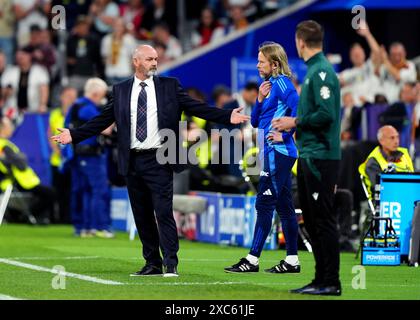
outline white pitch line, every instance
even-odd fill
[[[58,270],[52,269],[47,268],[31,264],[21,262],[13,260],[0,258],[0,263],[2,263],[15,266],[29,269],[37,271],[46,272],[56,274],[58,274],[62,276],[75,278],[81,280],[102,284],[111,285],[123,285],[123,283],[115,281],[107,280],[102,279],[90,276],[83,275],[75,273],[67,272],[62,272]]]
[[[148,282],[142,283],[132,283],[128,282],[123,284],[127,285],[131,285],[136,286],[134,285],[149,286],[184,286],[195,285],[193,286],[200,285],[204,285],[202,286],[211,285],[234,285],[247,284],[248,286],[248,283],[242,282],[211,282],[207,283],[203,282],[162,282],[152,282],[146,283]]]
[[[144,286],[187,286],[191,285],[198,286],[203,285],[201,286],[212,285],[243,285],[272,286],[272,285],[279,286],[285,286],[285,284],[281,282],[272,282],[268,283],[260,282],[208,282],[210,283],[202,282],[145,282],[137,283],[127,282],[123,285],[135,286],[139,285]],[[297,287],[302,285],[302,283],[287,283],[287,287]],[[393,285],[388,285],[384,284],[380,285],[376,284],[375,286],[380,287],[396,287]],[[417,288],[417,285],[413,284],[414,285],[409,285],[397,285],[400,287],[413,287]],[[343,287],[351,287],[351,285],[344,284]]]
[[[0,300],[22,300],[24,299],[14,297],[7,295],[0,294]]]
[[[98,259],[102,257],[96,256],[68,256],[66,257],[3,257],[3,259],[14,260],[75,260],[94,259]]]

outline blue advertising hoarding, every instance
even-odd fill
[[[383,217],[390,217],[393,222],[393,226],[397,234],[400,238],[401,255],[408,255],[409,251],[409,245],[411,233],[411,225],[414,212],[414,202],[420,199],[420,174],[381,174],[380,209],[380,215]]]
[[[113,187],[111,190],[111,217],[112,223],[111,225],[113,230],[124,231],[128,231],[129,226],[132,219],[132,213],[127,190],[125,187]]]
[[[245,208],[245,196],[241,195],[229,195],[225,196],[221,196],[221,207],[219,211],[219,237],[218,242],[224,244],[243,246],[244,242],[244,231],[246,211]]]
[[[205,212],[196,215],[195,230],[195,240],[202,242],[231,245],[249,248],[251,247],[256,219],[255,203],[256,197],[252,196],[239,195],[214,193],[210,192],[195,192],[194,194],[207,199],[207,208]],[[134,223],[133,217],[128,196],[127,188],[112,188],[111,208],[112,228],[119,231],[129,231]],[[267,239],[264,249],[274,250],[278,248],[277,243],[277,235],[273,226],[273,230]]]
[[[255,202],[256,196],[234,195],[224,195],[217,193],[202,193],[198,192],[197,195],[208,199],[208,207],[207,212],[197,215],[197,240],[205,242],[215,243],[245,247],[250,248],[252,244],[252,241],[256,219]],[[274,230],[268,237],[264,248],[272,250],[277,248],[277,236]]]
[[[197,221],[196,236],[198,241],[214,243],[217,243],[219,238],[219,219],[220,203],[221,199],[219,194],[215,193],[204,193],[198,192],[197,195],[207,198],[207,208],[206,212],[202,213],[197,216]]]

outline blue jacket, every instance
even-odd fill
[[[283,142],[271,142],[267,140],[267,135],[274,130],[271,124],[272,119],[285,116],[294,117],[296,116],[299,97],[291,81],[287,76],[282,75],[275,78],[271,76],[269,80],[272,85],[271,91],[261,104],[257,99],[251,115],[251,125],[255,128],[259,128],[258,139],[259,148],[264,147],[265,154],[273,150],[274,150],[288,156],[297,158],[297,149],[293,137],[294,129],[288,132],[282,132]]]

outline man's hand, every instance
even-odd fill
[[[297,118],[293,117],[283,117],[279,118],[273,119],[271,123],[272,123],[273,128],[281,132],[284,131],[288,131],[296,126],[295,119]]]
[[[260,85],[258,95],[258,101],[261,103],[267,96],[271,90],[272,86],[270,81],[265,81]]]
[[[239,107],[239,108],[234,109],[231,115],[231,120],[230,118],[231,124],[238,124],[246,122],[250,120],[250,116],[245,115],[240,113],[243,109],[243,107]]]
[[[60,134],[52,136],[51,139],[56,142],[62,144],[69,144],[72,142],[72,138],[69,129],[61,128],[56,129],[60,132]]]
[[[270,131],[267,136],[267,140],[271,142],[283,142],[283,140],[282,133],[281,133],[277,131]]]
[[[361,36],[364,37],[368,37],[366,36],[370,35],[370,30],[368,25],[366,21],[365,20],[361,20],[359,25],[359,29],[357,29],[357,33]]]

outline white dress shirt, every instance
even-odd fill
[[[161,138],[159,134],[157,110],[157,104],[155,87],[153,77],[151,77],[143,81],[148,85],[145,88],[147,96],[147,138],[141,143],[136,137],[137,115],[137,107],[138,97],[142,88],[140,85],[141,80],[134,76],[134,80],[132,88],[130,103],[130,112],[131,134],[131,149],[149,149],[161,147]]]

